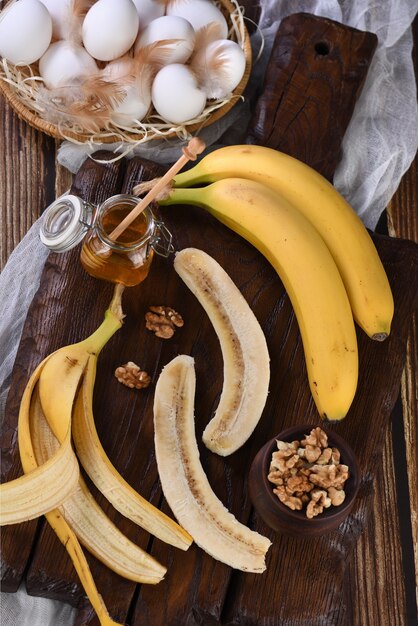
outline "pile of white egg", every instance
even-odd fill
[[[0,13],[0,55],[13,65],[26,65],[38,62],[39,74],[47,88],[51,90],[79,85],[84,81],[96,79],[116,85],[120,96],[115,101],[111,117],[114,123],[129,127],[141,122],[152,109],[168,123],[181,124],[200,117],[209,100],[227,98],[240,82],[245,71],[245,54],[238,44],[228,39],[228,27],[224,16],[211,0],[77,0],[15,0]]]

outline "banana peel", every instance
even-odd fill
[[[34,371],[24,391],[19,412],[18,435],[19,450],[24,475],[0,486],[1,510],[0,521],[2,525],[16,523],[44,515],[70,556],[82,584],[102,626],[119,626],[110,616],[96,586],[79,540],[97,557],[116,573],[134,581],[155,584],[163,578],[166,568],[130,541],[115,526],[96,503],[80,475],[78,461],[71,444],[72,417],[75,400],[80,393],[90,358],[94,366],[101,349],[122,325],[123,316],[121,298],[124,287],[118,284],[103,322],[95,332],[83,341],[62,348],[45,358]],[[155,514],[161,527],[166,523],[170,532],[179,537],[184,550],[192,541],[189,535],[170,519],[162,514],[149,503],[142,499],[142,505],[151,521]],[[88,393],[93,393],[94,375]]]

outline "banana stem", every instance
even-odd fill
[[[172,190],[167,198],[158,200],[159,205],[186,204],[190,204],[205,207],[204,199],[205,189],[199,188],[177,188]]]
[[[93,354],[99,354],[103,347],[113,335],[122,325],[124,316],[122,308],[121,298],[125,287],[121,284],[116,284],[111,302],[105,313],[105,318],[101,325],[83,342],[86,346],[87,351]]]
[[[198,164],[188,170],[181,172],[174,177],[172,182],[173,182],[174,187],[186,187],[206,182],[210,182],[208,176],[205,172],[201,171],[200,162]]]
[[[109,311],[111,311],[113,315],[117,318],[122,322],[122,321],[125,316],[123,313],[121,300],[125,287],[123,284],[116,284],[114,290],[113,296],[111,302],[109,306]]]

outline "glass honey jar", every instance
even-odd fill
[[[110,235],[118,225],[138,203],[138,197],[125,194],[121,194],[110,197],[97,207],[72,194],[61,197],[46,209],[40,233],[41,241],[50,249],[57,252],[66,252],[83,241],[80,257],[81,263],[85,271],[96,278],[131,286],[141,283],[147,276],[155,253],[167,258],[173,250],[172,236],[162,221],[156,219],[151,208],[147,207],[124,231],[115,242]]]

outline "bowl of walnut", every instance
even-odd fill
[[[249,475],[249,491],[251,500],[255,508],[264,521],[273,529],[287,534],[309,536],[319,536],[334,530],[341,524],[351,511],[359,488],[359,469],[354,453],[346,441],[334,432],[321,427],[306,425],[298,425],[281,432],[261,448],[253,461]]]

